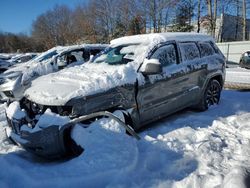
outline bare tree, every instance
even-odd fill
[[[201,32],[200,31],[200,25],[201,11],[201,0],[198,0],[197,13],[197,33]]]
[[[209,30],[211,34],[212,36],[213,34],[213,26],[214,28],[213,24],[213,20],[212,7],[212,0],[206,0],[207,2],[207,8],[209,23]]]
[[[213,18],[212,19],[213,25],[212,30],[213,28],[212,32],[212,34],[215,38],[216,25],[217,17],[217,0],[214,0],[214,5]]]
[[[186,0],[181,2],[177,5],[176,14],[175,23],[172,28],[173,31],[189,32],[192,31],[194,26],[192,25],[191,21],[194,14],[193,9],[194,11],[194,5],[192,0]]]
[[[62,5],[63,6],[55,6],[53,10],[50,10],[39,16],[38,17],[33,23],[32,29],[32,36],[45,44],[47,48],[50,48],[56,45],[64,45],[69,44],[76,40],[75,37],[74,33],[72,32],[73,24],[71,17],[72,17],[72,13],[70,9],[66,6]]]

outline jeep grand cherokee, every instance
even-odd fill
[[[57,157],[80,150],[70,136],[70,132],[75,123],[86,121],[101,116],[108,116],[122,123],[129,133],[138,138],[135,131],[147,124],[182,109],[192,106],[204,111],[210,106],[219,103],[221,90],[223,86],[225,75],[225,58],[215,44],[212,38],[206,35],[190,33],[163,33],[161,34],[148,34],[124,37],[111,41],[110,47],[94,58],[91,62],[78,67],[69,68],[62,71],[41,77],[33,81],[31,87],[26,90],[24,98],[18,102],[11,103],[6,111],[9,127],[7,131],[9,137],[17,143],[21,144],[25,149],[41,156],[50,157]],[[55,118],[63,117],[69,120],[61,121],[43,121],[45,115],[55,114]],[[119,109],[124,115],[123,119],[118,118],[111,113]]]

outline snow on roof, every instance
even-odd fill
[[[144,43],[146,44],[157,43],[175,40],[176,41],[214,41],[214,40],[211,36],[203,34],[196,33],[180,32],[171,32],[167,33],[159,33],[145,34],[129,36],[121,37],[122,38],[115,39],[110,42],[112,46],[117,46],[125,44]]]

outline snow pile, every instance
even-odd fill
[[[5,132],[6,124],[7,124],[5,116],[5,109],[6,105],[5,104],[1,104],[0,107],[0,156],[4,154],[7,154],[12,152],[16,152],[22,150],[21,148],[12,144],[7,140]],[[0,178],[2,181],[1,177],[0,175]],[[1,182],[0,185],[1,187]]]
[[[247,178],[248,175],[245,171],[250,168],[250,151],[249,147],[250,141],[250,112],[245,114],[232,116],[213,121],[212,127],[195,129],[191,127],[184,127],[166,134],[157,136],[157,140],[164,141],[164,145],[170,149],[179,152],[181,151],[193,158],[195,158],[199,164],[197,170],[188,177],[179,182],[175,182],[173,187],[183,188],[184,187],[195,187],[195,185],[201,184],[203,188],[215,187],[224,184],[225,188],[229,185],[233,187],[239,187],[244,184],[243,180]],[[237,168],[237,176],[235,176],[235,171]]]
[[[0,187],[92,187],[144,187],[185,188],[216,188],[220,187],[225,188],[233,187],[242,188],[247,187],[246,181],[249,180],[250,158],[250,151],[249,147],[250,141],[250,102],[249,93],[245,92],[223,91],[222,95],[221,104],[212,108],[205,112],[201,113],[190,111],[181,112],[155,123],[149,128],[140,133],[141,140],[138,141],[124,133],[124,128],[119,125],[114,121],[106,118],[93,122],[89,128],[84,128],[78,125],[74,129],[72,135],[76,142],[85,148],[83,154],[78,157],[68,161],[47,162],[37,158],[15,146],[9,145],[2,141],[0,145],[0,166],[5,170],[0,171]],[[2,112],[2,122],[0,128],[2,130],[4,126],[4,116]],[[0,132],[1,141],[4,137],[4,133]]]
[[[70,120],[70,118],[65,116],[61,116],[50,111],[52,110],[48,109],[39,117],[39,120],[36,125],[36,127],[43,128],[45,128],[51,125],[57,125],[61,126],[69,122]]]
[[[6,115],[11,119],[13,118],[19,120],[25,117],[26,115],[26,113],[25,112],[21,110],[19,102],[15,101],[11,103],[8,107],[7,109],[6,107]]]

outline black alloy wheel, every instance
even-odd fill
[[[221,90],[221,86],[219,82],[216,80],[211,80],[208,85],[206,90],[204,98],[205,98],[205,108],[208,109],[210,105],[211,106],[219,103]]]
[[[199,103],[194,107],[200,111],[204,111],[208,109],[211,106],[219,103],[220,99],[221,90],[222,90],[220,83],[217,80],[214,79],[210,80]]]

